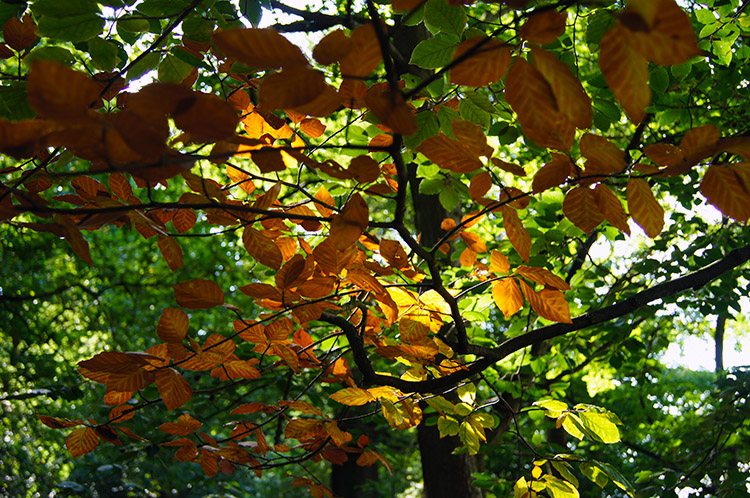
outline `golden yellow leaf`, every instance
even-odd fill
[[[507,257],[503,254],[496,250],[492,250],[491,255],[490,266],[489,271],[496,273],[507,273],[510,269],[510,265]]]
[[[506,319],[507,319],[521,309],[523,305],[523,296],[514,278],[505,278],[494,284],[492,288],[492,294],[494,301],[498,307],[503,313]]]
[[[364,389],[353,387],[349,387],[340,390],[330,396],[331,399],[347,406],[360,406],[376,400],[376,399],[371,393]]]
[[[482,168],[482,163],[474,152],[463,144],[444,135],[440,134],[426,139],[416,149],[431,161],[440,167],[458,173],[467,173]]]
[[[625,233],[630,234],[630,229],[628,223],[628,216],[625,211],[619,198],[604,184],[598,184],[594,191],[594,199],[597,206],[598,206],[604,217],[610,224]]]
[[[519,281],[523,294],[529,302],[531,306],[539,315],[548,320],[557,322],[572,323],[570,316],[569,306],[561,291],[552,289],[546,289],[536,292],[527,284],[523,281]]]
[[[623,152],[614,144],[607,139],[603,137],[586,132],[580,141],[580,145],[581,155],[587,159],[585,166],[587,175],[606,175],[620,172],[626,168]]]
[[[523,225],[515,209],[508,206],[502,206],[501,209],[503,217],[503,223],[508,239],[524,261],[528,262],[530,257],[531,241],[530,235]]]
[[[535,175],[532,184],[532,190],[535,192],[541,192],[550,188],[561,185],[566,181],[573,171],[573,164],[567,155],[551,152],[552,160],[543,166]]]
[[[572,73],[569,67],[550,53],[540,48],[532,48],[531,52],[533,57],[534,64],[549,84],[555,97],[558,109],[574,125],[580,129],[588,129],[592,123],[591,100],[585,92],[580,82]]]

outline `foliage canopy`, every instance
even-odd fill
[[[1,303],[9,317],[10,365],[23,361],[22,344],[64,350],[41,365],[76,364],[78,374],[105,387],[102,406],[88,398],[77,418],[36,407],[41,424],[66,431],[64,444],[74,458],[111,444],[135,453],[172,449],[175,460],[197,463],[208,477],[299,466],[291,485],[308,487],[313,496],[333,496],[326,484],[305,466],[308,461],[387,467],[398,457],[375,425],[386,422],[394,430],[433,426],[439,438],[456,437],[465,460],[521,440],[525,461],[508,469],[474,475],[476,485],[498,495],[576,497],[592,484],[633,494],[635,473],[648,496],[703,482],[731,494],[744,480],[731,472],[748,461],[744,370],[723,376],[713,403],[702,408],[718,429],[714,448],[733,448],[733,456],[711,460],[726,469],[712,475],[705,460],[688,470],[706,445],[666,463],[669,443],[654,435],[650,453],[630,431],[638,420],[662,431],[667,414],[647,413],[602,384],[625,381],[641,387],[663,372],[656,358],[675,337],[674,323],[704,322],[708,314],[730,319],[747,297],[747,221],[750,216],[750,144],[747,106],[750,17],[736,1],[477,2],[393,0],[392,4],[340,2],[311,13],[278,2],[209,0],[34,1],[1,3],[0,153],[0,218],[6,246]],[[578,442],[555,447],[543,441],[539,427],[550,426]],[[88,315],[78,330],[84,350],[60,329],[70,315]],[[292,31],[322,34],[308,52],[284,35]],[[657,455],[665,470],[625,462],[624,455]],[[73,372],[67,369],[56,395],[75,400]],[[95,311],[105,300],[117,313],[101,328]],[[256,27],[277,12],[300,18],[265,28]],[[684,413],[674,425],[688,434],[695,421]],[[627,433],[630,454],[604,446],[620,442]],[[690,379],[664,377],[679,391]],[[4,377],[4,392],[19,392],[19,385]],[[74,294],[72,309],[54,299]],[[54,330],[43,340],[36,329],[42,325]]]

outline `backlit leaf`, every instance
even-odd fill
[[[646,116],[645,108],[651,103],[651,90],[648,84],[649,77],[648,64],[646,58],[628,43],[626,28],[618,22],[606,32],[601,40],[601,47],[599,57],[599,66],[608,85],[632,122],[637,124]]]
[[[613,226],[625,233],[630,234],[630,229],[628,223],[628,217],[624,210],[622,203],[606,185],[602,184],[598,184],[594,191],[594,198],[595,202],[605,219]]]
[[[535,192],[541,192],[550,188],[561,185],[566,181],[573,171],[573,164],[568,156],[551,152],[552,160],[543,166],[535,175],[532,184],[532,190]]]
[[[508,206],[502,206],[501,210],[503,215],[503,223],[506,234],[510,242],[524,261],[528,262],[530,256],[531,242],[530,235],[523,225],[515,209]]]
[[[329,240],[333,242],[338,248],[344,248],[354,244],[367,227],[369,220],[369,210],[367,204],[359,194],[356,194],[351,197],[342,210],[340,214],[334,216],[331,222],[330,235]]]
[[[331,399],[345,405],[352,406],[360,406],[376,400],[376,399],[371,393],[364,389],[351,387],[340,390],[330,396]]]
[[[280,268],[283,258],[279,247],[268,237],[262,232],[247,226],[243,232],[242,240],[245,248],[252,257],[260,263],[271,268],[276,269]]]
[[[249,28],[245,29],[234,29],[216,32],[212,37],[217,47],[227,55],[251,67],[259,69],[272,69],[291,66],[303,66],[307,64],[307,60],[299,48],[279,33],[271,29],[260,29]]]
[[[306,66],[294,66],[263,77],[258,92],[259,103],[265,110],[288,109],[295,109],[313,101],[325,91],[327,86],[322,73]]]
[[[529,302],[531,306],[539,315],[548,320],[557,322],[572,323],[570,316],[569,306],[562,292],[558,290],[550,289],[546,288],[536,293],[530,286],[523,281],[519,282],[524,295]]]
[[[567,16],[566,11],[557,11],[553,9],[548,9],[532,14],[520,29],[519,33],[520,37],[532,43],[545,44],[553,42],[564,32]]]
[[[211,281],[203,279],[194,279],[173,286],[176,300],[180,306],[190,309],[203,309],[218,306],[224,304],[224,294],[220,287],[215,283]]]
[[[162,424],[157,428],[160,430],[174,435],[183,436],[188,435],[196,431],[201,428],[203,424],[199,421],[195,419],[190,415],[186,413],[179,416],[177,422],[170,422]]]
[[[690,19],[685,11],[673,0],[652,0],[647,7],[644,2],[628,2],[629,8],[625,12],[627,20],[627,15],[640,17],[639,21],[634,25],[624,24],[629,30],[629,42],[635,50],[650,61],[662,65],[671,65],[680,64],[702,53],[698,45]]]
[[[489,40],[483,37],[467,39],[457,47],[453,55],[453,61],[463,59],[451,68],[450,77],[452,83],[466,86],[481,87],[497,82],[504,76],[508,69],[511,59],[511,48],[498,40]]]
[[[183,254],[182,249],[177,241],[174,237],[159,235],[158,238],[158,246],[160,251],[171,270],[175,271],[183,266]]]
[[[81,116],[86,113],[89,106],[99,98],[99,87],[84,74],[73,70],[56,62],[47,60],[36,60],[32,65],[27,84],[28,94],[28,101],[40,117],[48,117],[54,119],[69,119]]]
[[[74,458],[80,456],[90,453],[99,445],[99,438],[94,428],[90,427],[78,427],[71,432],[65,439],[65,446]]]
[[[535,66],[549,84],[555,97],[558,109],[572,124],[581,129],[588,129],[592,123],[591,100],[585,92],[580,82],[572,73],[568,66],[550,53],[540,48],[532,48],[531,52]]]
[[[183,340],[189,328],[189,319],[187,315],[183,310],[174,308],[165,308],[162,313],[158,322],[156,331],[158,336],[162,341],[170,343],[181,343]]]
[[[453,140],[442,134],[428,138],[416,149],[433,162],[442,168],[458,173],[467,173],[482,168],[482,163],[477,156],[467,147],[458,141]]]
[[[470,195],[472,199],[476,200],[482,198],[489,190],[492,186],[492,177],[488,172],[484,171],[477,175],[472,178],[469,189]]]
[[[192,398],[193,392],[191,386],[183,376],[175,370],[171,368],[157,370],[155,374],[155,380],[158,391],[166,407],[170,411],[183,405]]]
[[[563,202],[563,212],[568,219],[576,226],[586,233],[590,233],[595,228],[604,220],[604,216],[596,204],[595,199],[594,191],[586,187],[576,187],[567,193]]]
[[[627,188],[627,195],[628,209],[633,219],[644,231],[649,237],[654,238],[662,231],[664,224],[664,211],[655,198],[649,185],[644,179],[633,178],[628,181]]]
[[[521,309],[523,305],[523,295],[514,278],[506,278],[499,281],[493,285],[492,290],[493,299],[498,307],[503,313],[507,319]]]
[[[347,36],[343,30],[338,29],[328,33],[316,46],[313,50],[313,58],[319,63],[323,65],[329,65],[339,61],[346,57],[352,49],[352,40]]]
[[[747,221],[750,216],[750,163],[743,162],[729,165],[712,165],[707,169],[700,186],[701,193],[718,209],[726,216],[741,222]]]

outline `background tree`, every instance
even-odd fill
[[[465,5],[441,0],[332,5],[313,13],[280,3],[166,0],[40,1],[0,4],[3,28],[0,151],[5,154],[0,200],[3,236],[3,383],[5,491],[110,496],[224,492],[237,495],[305,487],[315,496],[390,496],[415,490],[415,452],[420,450],[424,491],[433,496],[572,496],[635,491],[633,477],[645,496],[661,496],[689,486],[705,494],[742,495],[747,473],[746,371],[710,375],[664,369],[657,358],[682,330],[714,336],[720,353],[723,331],[747,297],[747,220],[750,215],[746,5],[735,2],[601,2],[513,2]],[[325,33],[309,55],[278,33]],[[243,28],[280,12],[298,17],[269,29]],[[76,464],[59,455],[63,439]],[[42,431],[31,412],[46,425],[66,432]],[[389,484],[367,482],[379,473]],[[48,440],[38,455],[28,450]]]

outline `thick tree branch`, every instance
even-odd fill
[[[542,340],[548,340],[629,314],[655,300],[667,298],[687,290],[699,288],[727,272],[745,263],[750,260],[750,244],[732,251],[724,257],[711,263],[696,271],[647,289],[632,296],[619,303],[575,317],[571,323],[559,323],[539,328],[517,337],[511,338],[494,348],[490,348],[469,344],[467,352],[483,358],[461,370],[443,377],[421,381],[406,381],[396,377],[375,373],[364,348],[364,344],[353,324],[344,318],[327,312],[323,313],[322,320],[342,328],[348,339],[353,350],[355,362],[362,373],[365,385],[388,385],[406,392],[429,393],[441,392],[476,374],[513,353]]]

